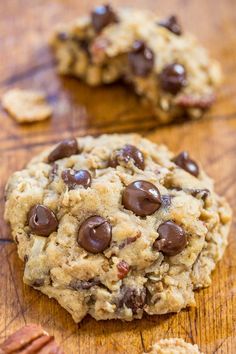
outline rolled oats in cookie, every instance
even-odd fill
[[[47,119],[49,117],[52,115],[52,107],[47,103],[46,99],[45,94],[39,91],[18,89],[15,88],[8,91],[3,95],[1,100],[3,106],[16,121],[20,123],[30,123]]]
[[[21,171],[16,172],[10,177],[6,187],[6,197],[5,218],[10,224],[13,236],[17,243],[19,257],[24,261],[24,282],[47,295],[56,299],[73,317],[77,323],[88,314],[98,320],[107,319],[118,319],[130,321],[135,318],[140,318],[145,314],[161,314],[179,311],[185,307],[195,305],[193,290],[207,286],[211,283],[211,273],[223,255],[226,246],[231,218],[231,211],[226,201],[215,193],[213,183],[204,172],[200,164],[191,159],[186,152],[177,156],[173,154],[164,146],[155,144],[135,134],[116,134],[97,137],[88,136],[75,139],[67,139],[48,149],[37,156]]]
[[[221,71],[218,63],[210,57],[206,50],[199,44],[195,37],[184,31],[177,16],[171,15],[167,18],[146,10],[120,8],[116,9],[109,5],[104,5],[94,8],[89,16],[78,18],[66,25],[58,27],[52,37],[51,44],[57,60],[59,73],[66,75],[72,75],[93,86],[115,82],[122,79],[124,83],[131,84],[135,92],[148,106],[152,111],[158,123],[167,123],[174,120],[178,117],[188,116],[195,119],[201,116],[214,102],[216,88],[221,81]]]

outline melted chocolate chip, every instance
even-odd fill
[[[181,35],[182,34],[182,30],[180,24],[179,25],[177,17],[172,15],[172,16],[169,17],[165,19],[160,21],[158,24],[158,25],[166,28],[173,33],[177,35]]]
[[[60,142],[53,151],[49,154],[48,158],[48,162],[50,163],[63,158],[68,157],[69,157],[74,154],[77,154],[79,149],[78,150],[78,145],[77,140],[73,138],[74,139],[66,139]]]
[[[35,279],[32,284],[33,287],[40,287],[44,285],[44,279]]]
[[[118,276],[119,279],[123,279],[128,273],[130,268],[128,263],[125,261],[123,260],[121,261],[117,264]]]
[[[187,243],[187,239],[185,233],[185,232],[180,226],[175,223],[171,221],[167,221],[167,222],[162,223],[159,227],[157,231],[159,234],[159,238],[154,242],[153,247],[159,251],[163,252],[165,255],[169,256],[173,256],[181,252],[185,247]]]
[[[211,192],[207,189],[192,189],[191,188],[190,193],[193,197],[201,196],[199,197],[204,201],[206,200],[210,193]]]
[[[69,285],[72,289],[77,290],[88,290],[92,287],[101,284],[100,280],[95,278],[94,278],[87,281],[76,279],[72,280]]]
[[[92,21],[92,25],[95,31],[95,32],[99,33],[104,28],[108,25],[113,23],[117,23],[118,21],[117,16],[109,5],[100,5],[102,6],[98,6],[92,11],[91,15]]]
[[[30,230],[34,233],[38,235],[47,237],[48,236],[53,232],[57,230],[58,225],[58,221],[54,213],[47,207],[43,205],[37,204],[31,208],[28,214],[28,222]]]
[[[72,170],[68,169],[63,171],[61,176],[62,176],[63,181],[69,186],[69,189],[73,189],[77,186],[79,185],[84,187],[86,189],[91,186],[91,181],[92,179],[90,173],[86,170]]]
[[[199,175],[199,168],[195,161],[192,160],[189,156],[188,152],[184,151],[183,151],[173,159],[173,162],[180,167],[191,174],[196,177]]]
[[[161,204],[161,196],[159,191],[156,186],[149,182],[140,180],[132,183],[126,187],[123,193],[122,198],[122,203],[126,209],[133,211],[136,215],[141,216],[145,216],[150,215],[160,208]]]
[[[135,166],[142,170],[144,170],[145,165],[144,164],[144,158],[143,154],[139,149],[132,145],[127,144],[122,148],[118,150],[115,150],[112,154],[109,161],[109,166],[114,168],[118,165],[123,162],[126,164],[130,161],[132,161]]]
[[[82,223],[79,229],[78,234],[78,244],[82,247],[87,251],[95,254],[104,251],[109,245],[111,240],[112,232],[112,228],[110,224],[107,220],[100,216],[91,216]]]
[[[86,52],[88,53],[89,51],[89,41],[85,39],[80,39],[79,44],[81,48],[82,49]]]
[[[131,288],[123,286],[121,290],[121,296],[122,296],[119,302],[118,307],[122,307],[125,305],[126,307],[131,309],[134,314],[135,314],[139,311],[138,310],[143,308],[145,304],[146,300],[146,288],[139,289]]]
[[[68,40],[70,38],[68,34],[69,33],[64,32],[60,32],[58,33],[57,34],[57,39],[63,42]]]
[[[90,46],[90,40],[87,38],[82,39],[75,35],[76,36],[72,36],[71,39],[80,49],[86,53],[89,58],[90,59],[91,59]]]
[[[161,87],[163,90],[172,94],[177,94],[187,83],[186,77],[186,73],[185,69],[183,65],[176,63],[175,63],[165,66],[160,75],[160,83]]]
[[[137,76],[145,77],[152,71],[154,63],[154,54],[152,50],[146,46],[144,42],[142,41],[138,41],[138,40],[133,43],[132,51],[129,53],[128,58],[129,63],[132,73]]]

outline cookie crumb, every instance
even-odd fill
[[[40,91],[32,90],[19,89],[15,88],[8,91],[2,96],[2,104],[4,108],[17,122],[22,123],[29,123],[44,120],[48,118],[52,115],[52,107],[47,103],[46,99],[45,94]]]

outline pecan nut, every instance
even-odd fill
[[[213,94],[209,94],[201,97],[196,97],[189,95],[182,95],[178,97],[175,101],[176,104],[181,107],[186,108],[198,108],[204,110],[208,109],[214,103],[215,99],[215,95]]]
[[[46,331],[44,331],[42,327],[35,324],[29,324],[9,336],[0,346],[0,354],[16,354],[14,353],[23,354],[64,354],[63,350],[59,348],[54,340],[54,337],[49,335]]]

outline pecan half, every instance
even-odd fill
[[[24,353],[31,354],[64,354],[63,350],[59,348],[54,340],[54,337],[49,335],[46,331],[44,331],[42,327],[35,324],[29,324],[22,328],[17,331],[8,337],[0,346],[0,354],[26,354]]]
[[[215,99],[215,95],[213,94],[209,94],[201,97],[196,97],[189,95],[182,95],[178,97],[175,101],[176,105],[177,105],[184,108],[198,108],[203,110],[207,109],[214,103]]]

